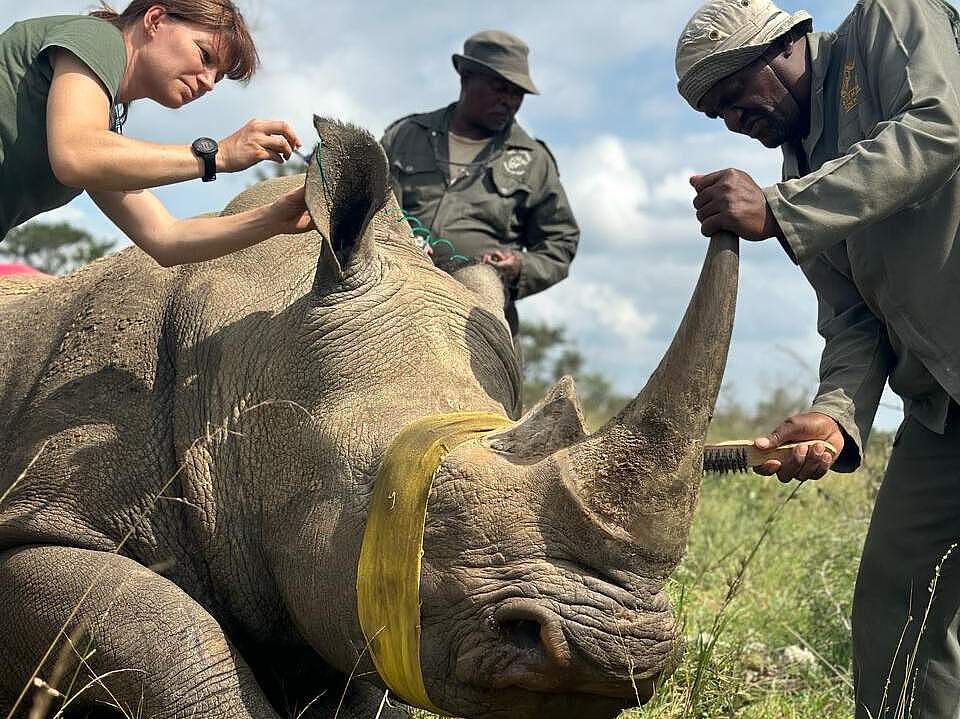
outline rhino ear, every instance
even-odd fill
[[[306,179],[306,202],[308,210],[324,240],[324,248],[318,264],[318,274],[331,275],[337,280],[342,278],[345,269],[360,248],[373,242],[370,224],[373,217],[386,203],[388,191],[388,173],[386,157],[378,142],[367,132],[354,126],[314,116],[314,124],[320,137],[309,166]]]
[[[554,385],[542,400],[535,405],[516,425],[502,432],[489,435],[487,445],[493,450],[517,456],[526,461],[536,462],[553,453],[581,441],[588,435],[573,380],[566,375]]]

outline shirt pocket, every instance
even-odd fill
[[[505,169],[504,163],[498,161],[491,169],[488,175],[491,188],[494,193],[490,199],[492,204],[496,205],[496,218],[501,235],[504,241],[515,242],[520,232],[523,212],[532,190],[526,181],[526,175],[512,174]]]
[[[394,159],[391,163],[391,169],[403,194],[402,207],[416,216],[431,208],[436,201],[442,196],[445,186],[445,179],[438,169],[435,160],[431,157],[416,156],[412,157],[400,157]]]
[[[838,130],[837,141],[837,151],[839,156],[843,156],[849,154],[852,146],[865,138],[855,117],[848,117],[841,116]],[[850,113],[851,116],[856,115],[855,111]]]

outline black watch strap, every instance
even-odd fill
[[[202,137],[195,140],[191,145],[191,149],[194,155],[203,161],[203,171],[202,180],[207,183],[216,179],[216,155],[218,151],[218,143],[213,139],[206,137]]]

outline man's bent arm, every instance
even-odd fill
[[[888,120],[879,123],[874,135],[853,145],[847,154],[824,164],[820,169],[808,175],[765,188],[764,195],[782,229],[796,261],[801,264],[823,250],[847,239],[850,235],[932,195],[960,169],[960,55],[948,16],[927,0],[865,0],[857,27],[862,38],[872,38],[874,44],[865,48],[867,57],[857,57],[856,73],[867,79],[860,93],[875,93]],[[865,95],[859,102],[869,102]]]
[[[852,471],[860,465],[879,402],[892,362],[893,357],[883,324],[870,310],[847,274],[838,270],[834,263],[848,267],[845,248],[839,246],[803,264],[803,271],[816,291],[818,300],[818,330],[825,340],[820,369],[820,385],[810,410],[823,413],[837,421],[846,436],[844,449],[832,468],[836,471]]]

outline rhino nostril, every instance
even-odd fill
[[[559,668],[569,666],[572,659],[570,649],[563,631],[561,620],[554,614],[534,601],[520,600],[507,603],[495,612],[494,619],[502,636],[515,646],[523,650],[540,652],[548,662]]]
[[[540,639],[541,627],[536,621],[530,620],[511,620],[500,623],[500,629],[502,634],[514,644],[522,648],[537,648],[540,644]]]

